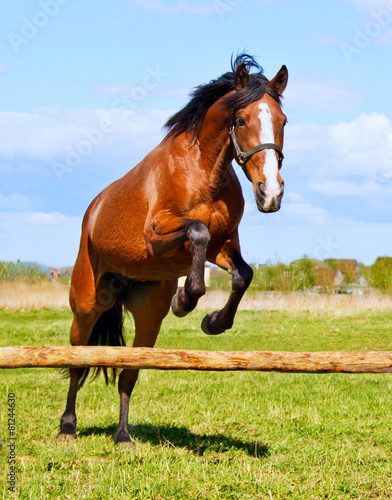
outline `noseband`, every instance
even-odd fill
[[[268,149],[272,149],[278,152],[279,156],[278,167],[281,168],[284,157],[282,150],[274,143],[264,143],[254,147],[244,152],[241,149],[236,138],[235,131],[235,127],[234,114],[233,112],[231,123],[229,130],[229,134],[237,156],[237,160],[239,164],[243,170],[249,181],[250,178],[246,169],[245,166],[247,162],[255,153]]]

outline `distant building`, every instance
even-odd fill
[[[357,261],[353,259],[327,259],[322,262],[318,261],[314,261],[314,270],[316,274],[316,284],[317,288],[333,292],[334,293],[363,293],[369,289],[367,282],[361,274],[361,271]]]
[[[49,267],[49,271],[52,277],[53,282],[54,281],[58,281],[57,280],[60,274],[62,274],[62,272],[60,268],[57,268]]]
[[[360,276],[356,283],[355,283],[351,286],[352,292],[353,294],[357,294],[361,295],[370,290],[370,287],[367,280],[362,276]]]

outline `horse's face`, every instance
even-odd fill
[[[283,146],[284,128],[287,120],[278,103],[266,93],[263,98],[238,111],[235,116],[235,132],[237,140],[243,151],[247,151],[261,144],[276,144],[281,150]],[[284,192],[284,183],[281,176],[281,164],[279,152],[273,149],[264,149],[253,154],[245,165],[246,172],[253,185],[257,206],[261,212],[275,212],[279,210]]]

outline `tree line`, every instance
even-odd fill
[[[292,291],[308,291],[331,292],[336,291],[349,292],[356,288],[363,291],[372,288],[384,293],[392,293],[392,257],[378,257],[372,265],[368,266],[351,259],[326,259],[322,261],[311,259],[305,256],[288,264],[267,262],[261,265],[252,265],[254,275],[250,290],[287,292]],[[232,279],[224,271],[212,269],[211,288],[230,288]]]
[[[44,271],[39,265],[35,263],[31,263],[27,264],[19,262],[4,261],[0,261],[0,282],[24,281],[30,283],[35,283],[42,280],[46,280],[50,279],[50,275],[49,271]]]
[[[368,266],[351,259],[326,259],[322,261],[311,259],[305,256],[302,258],[294,261],[289,264],[268,262],[261,265],[252,264],[254,275],[250,290],[287,292],[292,291],[306,291],[313,290],[322,292],[335,291],[348,291],[356,286],[363,289],[372,288],[384,293],[392,293],[392,257],[378,257],[372,265]],[[31,283],[50,279],[50,273],[37,264],[5,261],[0,261],[0,282],[21,280]],[[224,271],[214,267],[211,271],[210,287],[224,289],[231,287],[231,276]]]

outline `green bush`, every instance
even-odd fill
[[[374,263],[370,268],[368,279],[371,286],[384,293],[392,293],[392,257],[378,257]]]
[[[0,261],[0,281],[16,281],[21,280],[25,281],[29,283],[34,283],[41,280],[46,280],[50,279],[50,273],[45,271],[35,264],[24,264],[20,262]]]
[[[69,285],[71,281],[71,274],[60,274],[58,277],[57,282],[61,284]]]
[[[311,288],[315,286],[316,282],[316,274],[314,270],[314,266],[312,260],[306,257],[293,262],[289,266],[291,285],[290,287],[291,291],[302,291],[307,288]]]

